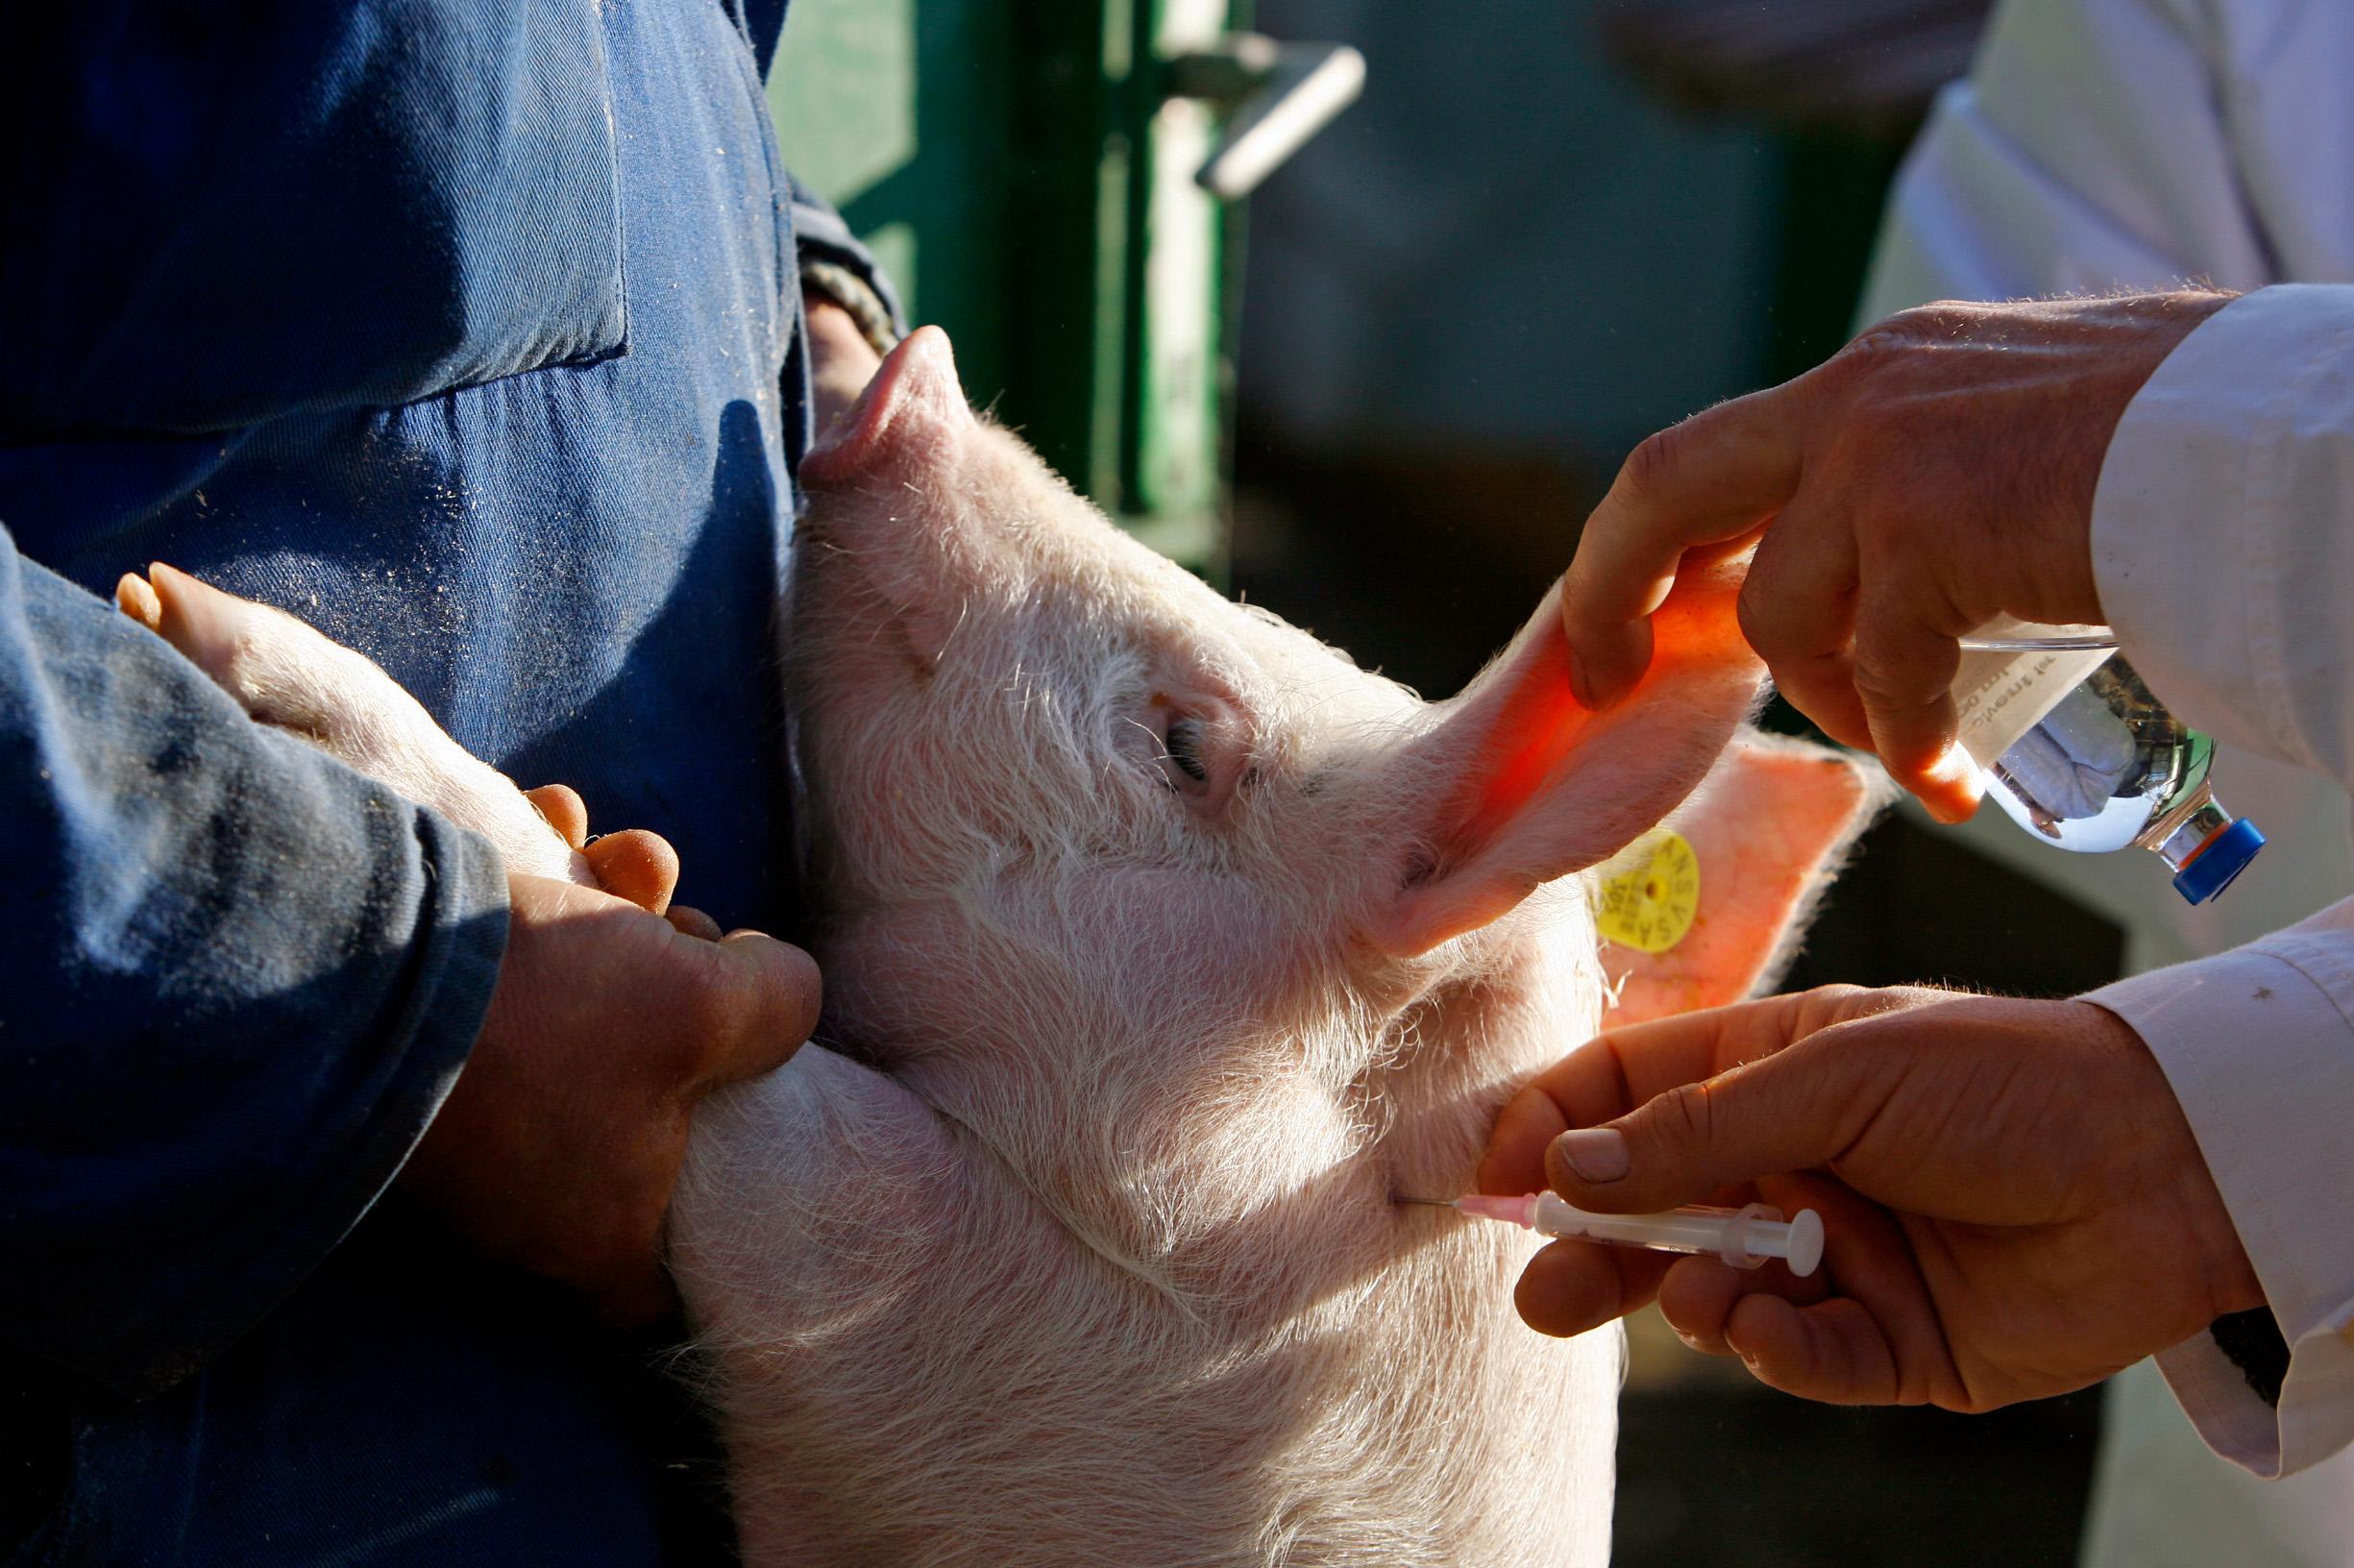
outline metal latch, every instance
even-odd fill
[[[1197,184],[1221,200],[1234,201],[1246,195],[1361,95],[1366,65],[1360,51],[1346,44],[1284,42],[1254,33],[1226,34],[1204,48],[1171,56],[1165,62],[1170,96],[1201,100],[1227,112],[1222,134],[1194,176]]]

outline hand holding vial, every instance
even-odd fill
[[[1963,821],[1975,809],[1978,774],[1956,742],[1955,681],[1963,637],[2003,614],[2045,625],[2103,622],[2091,562],[2089,521],[2105,451],[2126,405],[2174,347],[2232,296],[2194,291],[2141,297],[1984,306],[1948,303],[1902,313],[1863,333],[1826,364],[1783,385],[1723,404],[1653,437],[1634,452],[1587,525],[1564,581],[1562,612],[1582,700],[1606,707],[1630,690],[1650,660],[1648,620],[1685,563],[1754,551],[1740,604],[1742,629],[1788,698],[1838,742],[1870,750],[1942,821]]]

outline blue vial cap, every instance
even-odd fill
[[[2239,819],[2220,831],[2173,878],[2173,887],[2190,904],[2199,905],[2221,894],[2266,845],[2265,837],[2249,820]]]

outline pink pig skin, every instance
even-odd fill
[[[1496,1110],[1522,1080],[1595,1031],[1613,985],[1636,1011],[1734,997],[1761,984],[1834,860],[1879,799],[1855,766],[1738,728],[1758,689],[1722,576],[1690,584],[1660,617],[1656,664],[1633,700],[1599,715],[1570,701],[1553,601],[1461,698],[1431,705],[1258,609],[1238,606],[1122,537],[1012,435],[969,414],[942,335],[922,331],[894,353],[846,424],[813,453],[785,645],[829,1007],[816,1042],[784,1069],[708,1107],[673,1213],[674,1263],[700,1328],[748,1560],[775,1564],[1603,1564],[1607,1555],[1619,1335],[1549,1342],[1517,1324],[1509,1286],[1532,1243],[1519,1233],[1390,1201],[1463,1189]],[[1702,849],[1704,939],[1655,960],[1598,945],[1582,874],[1673,812],[1714,772],[1676,822]]]
[[[1238,606],[1119,535],[1012,436],[970,416],[940,334],[920,331],[889,358],[846,428],[813,453],[786,640],[829,1010],[818,1040],[779,1071],[705,1106],[671,1215],[674,1265],[701,1331],[700,1369],[723,1418],[747,1556],[755,1564],[1600,1564],[1606,1558],[1619,1335],[1541,1340],[1509,1309],[1525,1234],[1391,1200],[1464,1190],[1500,1105],[1601,1021],[1727,1001],[1766,983],[1833,860],[1879,798],[1863,772],[1833,754],[1740,731],[1759,677],[1734,627],[1730,579],[1700,574],[1660,613],[1655,665],[1633,700],[1602,714],[1573,702],[1553,601],[1463,696],[1430,705],[1261,611]],[[586,868],[506,778],[465,753],[378,668],[293,619],[162,569],[124,585],[124,608],[183,649],[248,708],[497,841],[511,866],[561,877]],[[1703,867],[1699,919],[1680,944],[1655,957],[1599,945],[1585,893],[1593,869],[1665,816],[1695,844]]]

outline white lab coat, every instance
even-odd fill
[[[2222,744],[2324,772],[2354,792],[2354,285],[2276,285],[2235,302],[2184,340],[2127,408],[2104,460],[2091,527],[2096,581],[2122,649],[2161,698]],[[2158,1358],[2182,1405],[2215,1451],[2261,1476],[2296,1472],[2354,1442],[2354,898],[2228,953],[2130,977],[2093,994],[2141,1033],[2169,1076],[2293,1355],[2277,1411],[2265,1405],[2204,1335]]]
[[[1935,298],[1983,299],[2172,286],[2192,278],[2244,291],[2282,282],[2354,282],[2354,0],[2030,0],[1998,8],[1970,82],[1949,88],[1909,159],[1893,196],[1860,316],[1866,322]],[[2343,793],[2308,772],[2238,752],[2219,759],[2218,792],[2232,811],[2254,820],[2275,844],[2225,896],[2195,910],[2173,896],[2148,855],[2057,856],[1990,811],[1967,830],[1980,851],[2075,896],[2124,926],[2131,970],[2213,953],[2280,927],[2354,892],[2354,847]]]
[[[2138,855],[2080,861],[2031,844],[2001,821],[1973,829],[1983,847],[2122,919],[2138,965],[2218,949],[2354,892],[2344,793],[2262,757],[2321,771],[2354,789],[2348,705],[2354,675],[2354,290],[2268,290],[2219,314],[2176,352],[2121,424],[2096,502],[2095,542],[2103,602],[2154,690],[2228,747],[2215,774],[2223,800],[2266,827],[2275,845],[2220,902],[2199,912],[2172,903],[2160,869]],[[2161,286],[2194,277],[2246,290],[2288,280],[2354,282],[2354,4],[2346,0],[2030,0],[1999,10],[1970,82],[1949,89],[1899,182],[1864,312],[1870,318],[1925,300]],[[2177,1393],[2217,1450],[2260,1475],[2323,1466],[2291,1487],[2257,1489],[2155,1429],[2146,1396],[2117,1402],[2088,1561],[2213,1563],[2354,1561],[2354,1458],[2326,1457],[2354,1438],[2354,1345],[2341,1332],[2354,1304],[2354,908],[2342,906],[2251,949],[2112,987],[2101,998],[2137,1023],[2167,1066],[2295,1351],[2277,1418],[2202,1339],[2160,1358]]]

